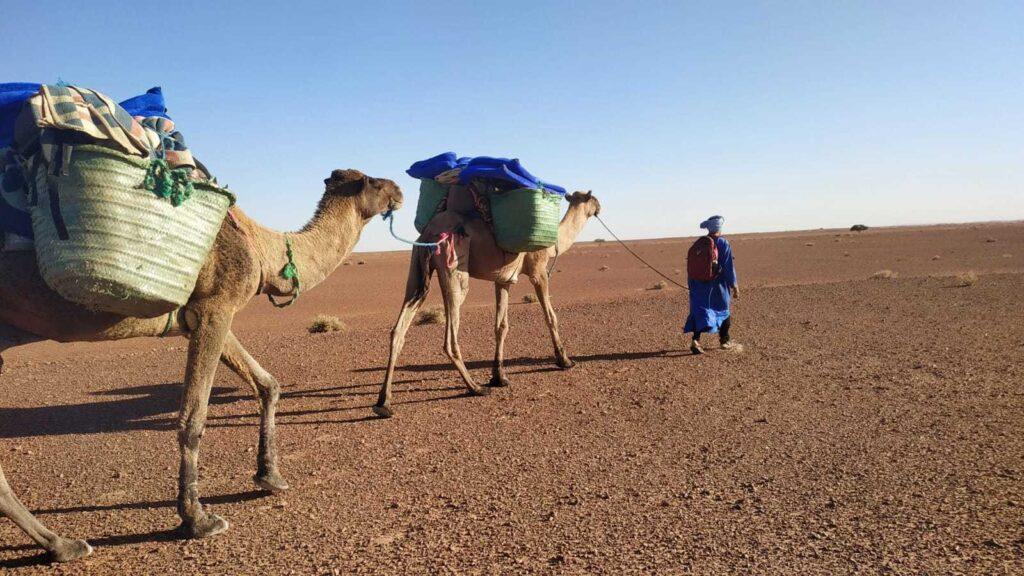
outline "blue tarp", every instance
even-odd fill
[[[0,83],[0,148],[11,146],[13,139],[16,119],[23,103],[39,91],[40,85],[29,83]]]
[[[464,184],[468,183],[474,178],[492,178],[511,182],[521,187],[537,189],[542,187],[547,190],[565,196],[566,190],[559,186],[540,180],[527,171],[521,164],[518,159],[496,158],[483,156],[458,158],[453,152],[448,152],[413,164],[406,173],[415,178],[433,178],[446,171],[456,167],[463,167],[460,177],[460,182]]]
[[[41,85],[34,83],[0,83],[0,148],[12,146],[16,119],[23,103],[39,92]],[[132,116],[140,116],[147,117],[156,116],[168,118],[163,95],[160,87],[155,87],[143,94],[126,100],[119,104]]]
[[[419,179],[433,179],[442,173],[457,167],[467,165],[471,159],[467,157],[462,158],[458,158],[454,152],[446,152],[425,160],[416,162],[406,171],[409,176]]]

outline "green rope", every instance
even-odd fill
[[[163,338],[167,336],[170,332],[173,324],[174,316],[181,309],[176,309],[168,314],[166,323],[164,329],[158,337]]]
[[[301,292],[301,283],[298,269],[294,261],[294,257],[292,245],[289,237],[285,236],[287,263],[282,269],[279,274],[281,278],[292,282],[292,293],[291,298],[288,302],[278,303],[269,292],[267,297],[273,305],[278,308],[282,308],[290,306],[298,300]]]
[[[190,176],[191,168],[187,166],[171,169],[166,160],[161,158],[153,158],[149,164],[144,181],[144,187],[162,198],[169,199],[173,206],[178,207],[190,198],[194,191],[193,183]]]

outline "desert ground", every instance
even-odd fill
[[[15,574],[849,574],[1022,574],[1024,565],[1024,222],[875,229],[860,233],[835,230],[731,236],[743,291],[735,306],[734,337],[745,349],[691,356],[681,332],[687,293],[674,287],[651,289],[660,279],[613,242],[580,244],[558,259],[552,287],[568,349],[579,364],[568,372],[554,367],[547,331],[538,304],[513,304],[507,352],[513,384],[486,397],[467,397],[442,351],[441,326],[413,327],[400,363],[393,420],[375,419],[370,410],[383,377],[390,328],[403,293],[409,253],[356,254],[325,283],[282,312],[259,300],[239,315],[235,330],[257,359],[286,386],[279,412],[282,470],[293,489],[276,497],[253,490],[258,409],[249,392],[226,368],[219,371],[201,456],[203,501],[231,522],[231,531],[205,541],[182,541],[174,534],[177,461],[175,422],[186,346],[181,338],[94,344],[42,343],[11,350],[0,383],[0,460],[15,490],[49,527],[67,537],[86,538],[97,548],[92,557],[53,567],[11,522],[0,518],[0,572]],[[488,380],[493,338],[493,288],[475,280],[463,314],[462,347],[479,382]],[[681,281],[687,238],[631,243],[640,254]],[[338,316],[350,327],[345,333],[309,334],[305,328],[320,313]],[[513,293],[516,302],[532,291],[525,278]],[[885,269],[896,277],[870,278]]]

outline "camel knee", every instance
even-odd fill
[[[187,424],[179,427],[178,436],[179,445],[185,449],[194,451],[198,449],[204,432],[202,427],[192,424]]]
[[[280,383],[271,374],[264,374],[263,377],[258,380],[260,389],[260,395],[265,404],[276,404],[280,397],[281,387]]]

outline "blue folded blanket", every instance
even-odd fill
[[[511,182],[521,187],[537,189],[542,188],[554,193],[565,195],[567,190],[559,186],[540,180],[527,171],[521,164],[518,159],[496,158],[482,156],[458,158],[453,152],[447,152],[434,157],[414,163],[406,173],[413,178],[433,178],[446,171],[458,167],[463,168],[459,178],[461,183],[466,184],[474,178],[492,178]]]
[[[406,171],[409,176],[419,179],[431,179],[435,178],[442,173],[460,166],[464,166],[472,159],[467,157],[459,158],[452,152],[446,152],[430,158],[416,162]]]

